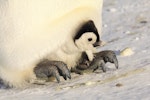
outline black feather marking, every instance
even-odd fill
[[[81,29],[80,27],[76,34],[74,38],[74,40],[79,39],[84,33],[89,32],[93,32],[97,37],[97,42],[101,41],[100,40],[100,37],[98,33],[97,29],[93,21],[91,20],[87,21],[89,22],[84,23],[81,27]]]

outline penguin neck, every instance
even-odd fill
[[[66,53],[67,54],[71,54],[83,52],[80,50],[79,49],[75,44],[74,41],[66,41],[64,45],[62,46],[61,47],[62,51]]]

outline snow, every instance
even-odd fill
[[[65,81],[62,80],[60,84],[53,82],[48,83],[45,85],[31,85],[25,88],[20,89],[16,88],[10,89],[0,89],[0,100],[58,100],[84,100],[82,99],[91,100],[146,100],[150,100],[150,42],[150,12],[149,14],[150,6],[150,0],[104,0],[103,17],[103,33],[101,37],[106,43],[106,45],[98,49],[101,50],[113,50],[116,52],[119,63],[119,70],[115,69],[114,64],[107,64],[108,68],[106,73],[99,72],[95,73],[91,73],[83,75],[78,75],[72,74],[73,79]],[[134,54],[127,56],[123,56],[119,55],[120,51],[126,48],[129,48],[133,50]],[[121,86],[117,86],[118,83]]]

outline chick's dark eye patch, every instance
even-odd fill
[[[92,38],[88,38],[88,41],[92,41]]]

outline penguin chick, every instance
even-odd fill
[[[49,56],[49,60],[47,61],[46,62],[48,64],[42,64],[46,61],[42,62],[44,61],[39,62],[39,64],[35,67],[34,71],[36,75],[36,77],[40,78],[44,75],[45,77],[54,76],[55,76],[58,82],[59,82],[59,80],[58,75],[60,74],[59,67],[61,68],[65,65],[60,65],[64,63],[60,63],[63,62],[68,66],[68,68],[72,71],[73,71],[80,60],[81,56],[82,56],[82,52],[86,52],[86,53],[88,56],[88,60],[89,59],[89,55],[88,54],[87,51],[90,52],[92,57],[91,57],[93,60],[93,54],[96,50],[95,46],[94,45],[99,43],[100,41],[100,37],[98,33],[97,29],[93,21],[91,20],[90,20],[85,23],[84,23],[76,34],[76,35],[72,41],[73,42],[69,42],[64,45],[63,46],[63,47],[59,49],[54,52]],[[60,76],[66,77],[67,74],[68,76],[68,69],[64,68],[64,73],[66,73]],[[56,62],[60,64],[58,64],[55,66],[51,66],[53,62],[54,61],[58,61]],[[58,69],[55,68],[57,65]],[[46,73],[50,72],[49,73],[49,74]],[[56,71],[57,69],[58,71]],[[73,44],[70,44],[71,43]],[[45,70],[47,71],[44,71]],[[58,73],[59,71],[59,74]]]
[[[89,21],[82,26],[78,32],[74,39],[75,41],[75,45],[76,43],[77,48],[83,52],[86,52],[87,55],[89,60],[92,61],[94,57],[93,54],[93,53],[97,52],[95,47],[98,46],[100,46],[102,42],[101,43],[100,37],[98,33],[98,31],[93,21],[91,20]]]
[[[95,25],[93,21],[91,20],[88,21],[81,25],[81,26],[78,30],[74,37],[75,38],[70,39],[63,45],[58,49],[53,52],[46,57],[47,58],[50,60],[61,61],[67,64],[68,68],[70,69],[74,67],[76,67],[76,66],[78,63],[80,59],[83,52],[87,52],[85,53],[87,54],[89,59],[92,60],[94,58],[93,53],[97,52],[96,51],[96,47],[94,46],[95,44],[96,42],[96,44],[101,43],[99,34]]]

